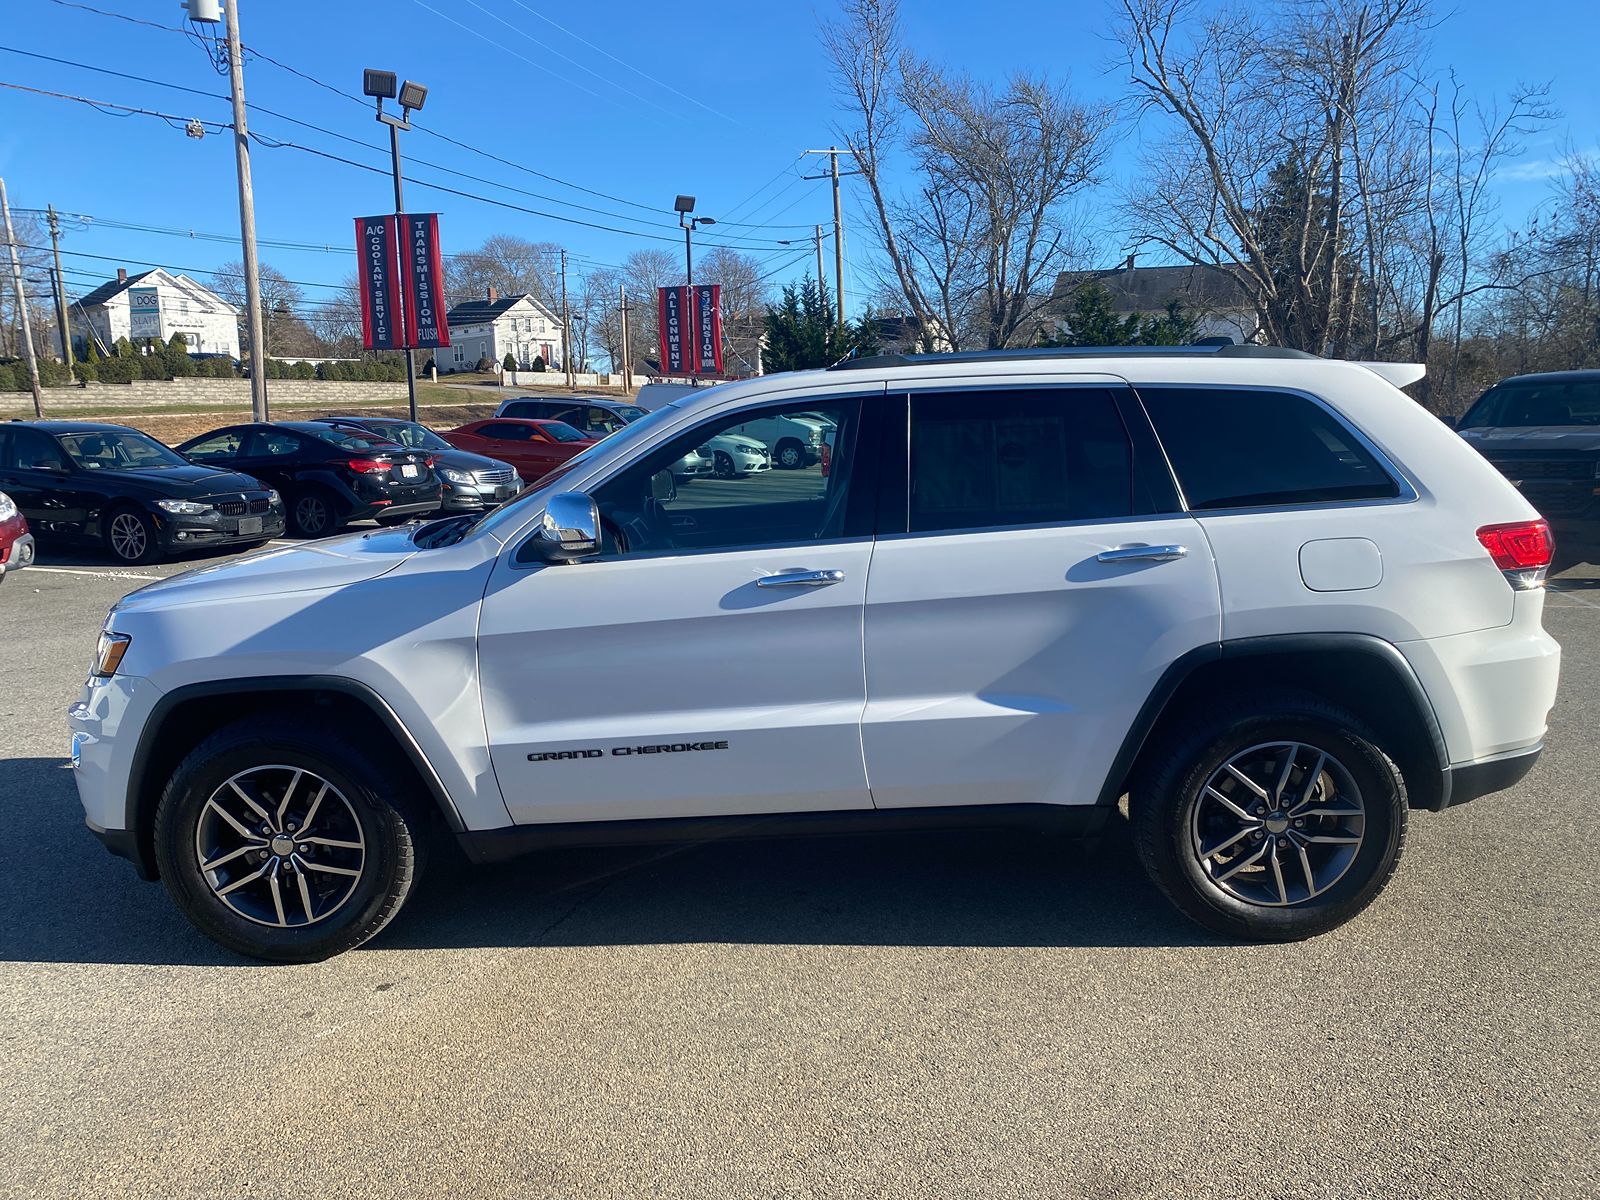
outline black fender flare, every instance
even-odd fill
[[[1183,683],[1200,667],[1216,661],[1278,654],[1359,653],[1382,662],[1400,683],[1407,700],[1428,735],[1440,775],[1439,793],[1425,807],[1440,812],[1451,803],[1452,773],[1448,752],[1435,710],[1411,664],[1394,644],[1374,635],[1355,633],[1307,633],[1268,635],[1208,643],[1192,649],[1173,661],[1161,675],[1128,731],[1097,796],[1097,805],[1115,805],[1150,735]]]
[[[306,691],[333,693],[352,699],[366,708],[395,741],[413,767],[452,833],[464,833],[466,826],[436,770],[400,717],[380,694],[366,683],[338,676],[284,675],[197,682],[179,687],[161,695],[144,721],[130,766],[125,802],[132,860],[141,878],[152,880],[157,878],[150,835],[161,788],[149,786],[150,764],[168,718],[179,706],[196,700],[277,692]]]

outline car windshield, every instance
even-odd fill
[[[554,440],[560,442],[569,442],[587,439],[587,435],[576,428],[561,421],[544,421],[540,427],[542,432]]]
[[[1508,428],[1550,426],[1600,426],[1600,377],[1592,379],[1532,379],[1502,383],[1489,390],[1460,422],[1459,428]]]
[[[387,439],[376,434],[365,434],[352,431],[332,428],[318,431],[315,436],[344,450],[361,451],[392,448],[393,443]]]
[[[60,435],[57,440],[78,467],[90,470],[155,470],[190,465],[185,458],[149,436],[132,431],[115,430]]]
[[[411,448],[442,451],[451,449],[449,444],[427,427],[419,423],[400,421],[382,423],[374,422],[365,423],[363,427],[376,436],[398,445]]]
[[[630,423],[648,415],[645,409],[635,406],[616,406],[608,410],[619,416],[626,422]]]

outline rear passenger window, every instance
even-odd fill
[[[1190,509],[1201,510],[1393,498],[1399,494],[1398,485],[1348,429],[1322,407],[1303,396],[1284,392],[1219,388],[1140,387],[1139,393],[1176,473]]]
[[[913,394],[911,401],[909,529],[912,533],[1005,526],[1052,524],[1127,516],[1133,512],[1131,446],[1111,393],[1099,388]]]

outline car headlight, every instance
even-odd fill
[[[156,500],[157,507],[168,513],[178,515],[197,515],[210,511],[211,506],[207,504],[188,500],[164,500]]]
[[[471,472],[445,467],[440,469],[440,473],[447,481],[458,484],[471,485],[476,483],[475,476]]]
[[[275,507],[281,505],[282,499],[280,493],[274,489],[268,489],[267,499],[269,506]]]
[[[102,632],[98,641],[95,662],[91,673],[95,676],[104,678],[114,675],[131,642],[131,636],[106,630]]]
[[[6,521],[16,517],[19,511],[15,503],[7,494],[0,492],[0,522]]]

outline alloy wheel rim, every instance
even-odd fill
[[[360,882],[367,857],[363,829],[349,800],[331,782],[304,768],[278,764],[250,767],[226,780],[208,797],[196,826],[194,850],[200,874],[216,898],[237,915],[256,924],[280,928],[302,928],[323,922],[344,906]]]
[[[799,451],[793,447],[785,447],[781,453],[780,459],[781,464],[786,468],[792,469],[798,467],[800,463],[801,456]]]
[[[1210,884],[1239,901],[1266,907],[1292,907],[1322,896],[1346,874],[1360,852],[1365,833],[1366,815],[1363,797],[1348,769],[1337,757],[1318,747],[1290,740],[1255,745],[1235,754],[1210,775],[1194,805],[1190,825],[1191,848]]]
[[[148,537],[142,521],[131,513],[122,513],[113,518],[110,529],[112,549],[118,557],[128,560],[136,560],[144,554],[148,544]]]
[[[318,498],[308,496],[300,499],[297,504],[297,520],[302,529],[310,533],[320,532],[326,522],[325,506]]]
[[[726,452],[718,451],[714,459],[714,470],[717,475],[724,478],[730,478],[735,474],[732,458]]]

